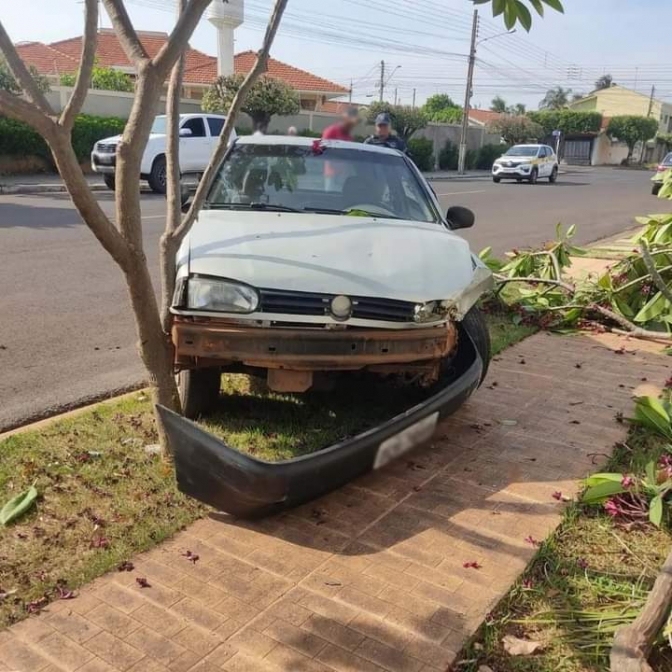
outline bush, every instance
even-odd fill
[[[302,137],[306,137],[321,138],[322,133],[305,128],[303,129],[298,131],[298,135]]]
[[[45,141],[32,129],[26,124],[0,116],[0,154],[18,156],[37,156],[45,158],[53,164],[51,154]],[[79,161],[84,161],[88,159],[93,146],[98,140],[121,133],[125,125],[125,120],[117,118],[98,117],[87,115],[79,115],[75,122],[72,134],[72,145]]]
[[[426,138],[411,138],[408,142],[408,153],[418,168],[422,171],[430,171],[434,169],[434,162],[433,145],[432,141]]]
[[[545,135],[550,136],[554,130],[560,130],[565,135],[597,134],[600,130],[602,122],[602,113],[591,111],[577,111],[569,109],[563,109],[561,110],[553,110],[535,111],[528,113],[528,117],[533,121],[541,126]]]
[[[490,170],[495,160],[507,151],[508,147],[506,145],[498,144],[485,144],[478,151],[474,167],[479,170]]]
[[[439,154],[439,168],[442,170],[457,170],[458,166],[459,150],[458,146],[449,140],[447,140]]]

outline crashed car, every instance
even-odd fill
[[[665,181],[669,176],[672,169],[672,153],[668,153],[657,167],[656,172],[651,178],[652,184],[651,190],[653,195],[658,195]]]
[[[306,500],[390,459],[430,436],[439,417],[457,409],[479,385],[488,366],[490,337],[476,301],[493,286],[491,273],[455,230],[474,225],[473,212],[455,205],[443,213],[436,196],[411,159],[396,150],[372,145],[277,136],[251,136],[237,139],[229,149],[205,203],[178,254],[176,287],[172,308],[172,337],[183,412],[190,419],[211,412],[218,401],[222,372],[244,372],[264,377],[271,391],[301,393],[328,380],[364,371],[427,386],[427,401],[371,431],[320,452],[283,463],[265,463],[235,451],[178,415],[162,410],[175,459],[179,485],[185,492],[226,511],[247,515]]]

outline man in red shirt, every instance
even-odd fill
[[[354,141],[352,133],[358,122],[359,118],[357,109],[351,107],[342,115],[341,120],[327,127],[322,134],[322,139],[331,140]],[[336,162],[326,160],[324,166],[325,188],[328,191],[339,191],[348,175],[343,173],[343,169]]]
[[[322,134],[322,139],[340,140],[349,141],[354,141],[352,133],[359,120],[358,116],[358,112],[356,108],[350,108],[342,115],[341,120],[327,127]]]

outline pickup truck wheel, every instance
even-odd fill
[[[167,173],[166,168],[166,161],[165,156],[159,156],[154,160],[151,171],[148,177],[148,183],[153,192],[160,194],[165,194],[166,192]]]
[[[112,174],[104,174],[103,176],[103,180],[107,188],[113,191],[115,191],[116,185],[115,176]]]
[[[183,413],[186,418],[193,419],[207,415],[215,409],[218,400],[221,384],[221,371],[219,367],[201,369],[183,370],[177,375],[178,389]]]
[[[480,310],[475,305],[467,313],[462,322],[463,327],[468,333],[472,339],[477,350],[482,360],[483,366],[481,378],[481,384],[487,373],[491,356],[491,347],[489,331],[486,320]]]

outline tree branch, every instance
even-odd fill
[[[612,311],[597,304],[590,304],[587,309],[593,310],[610,319],[623,327],[627,335],[646,340],[653,340],[668,341],[672,340],[672,335],[661,332],[657,332],[643,329],[637,326],[622,316]]]
[[[184,50],[185,46],[199,22],[204,12],[212,0],[190,0],[187,6],[181,12],[177,22],[167,41],[152,61],[153,65],[162,81],[167,77],[177,58]]]
[[[174,237],[179,241],[184,237],[191,227],[197,215],[214,180],[216,174],[227,150],[230,135],[235,125],[236,118],[245,99],[247,93],[261,73],[265,71],[270,49],[278,29],[287,4],[288,0],[276,0],[275,4],[264,38],[261,49],[258,53],[255,64],[242,83],[233,100],[224,124],[217,147],[201,179],[191,206],[181,224],[174,233]]]
[[[532,284],[546,284],[560,287],[569,293],[575,293],[576,289],[574,286],[560,280],[548,279],[532,277],[519,277],[509,278],[499,275],[494,275],[495,278],[498,284],[502,285],[513,282],[524,282]]]
[[[123,50],[130,62],[138,68],[142,64],[149,62],[149,57],[136,32],[132,24],[122,0],[103,0],[107,12]]]
[[[14,45],[0,20],[0,51],[4,56],[11,71],[17,82],[27,97],[40,110],[46,115],[53,115],[54,112],[43,93],[18,54]]]
[[[640,248],[645,265],[656,286],[664,297],[672,304],[672,292],[663,279],[657,269],[649,250],[647,242],[643,238],[640,242]]]
[[[85,0],[85,25],[79,71],[72,94],[60,116],[59,123],[70,132],[76,117],[81,110],[88,91],[90,87],[97,46],[98,30],[98,0]]]
[[[12,118],[18,121],[22,121],[28,124],[46,138],[50,136],[53,130],[53,123],[52,119],[39,109],[36,105],[10,93],[5,91],[0,91],[0,113]]]

